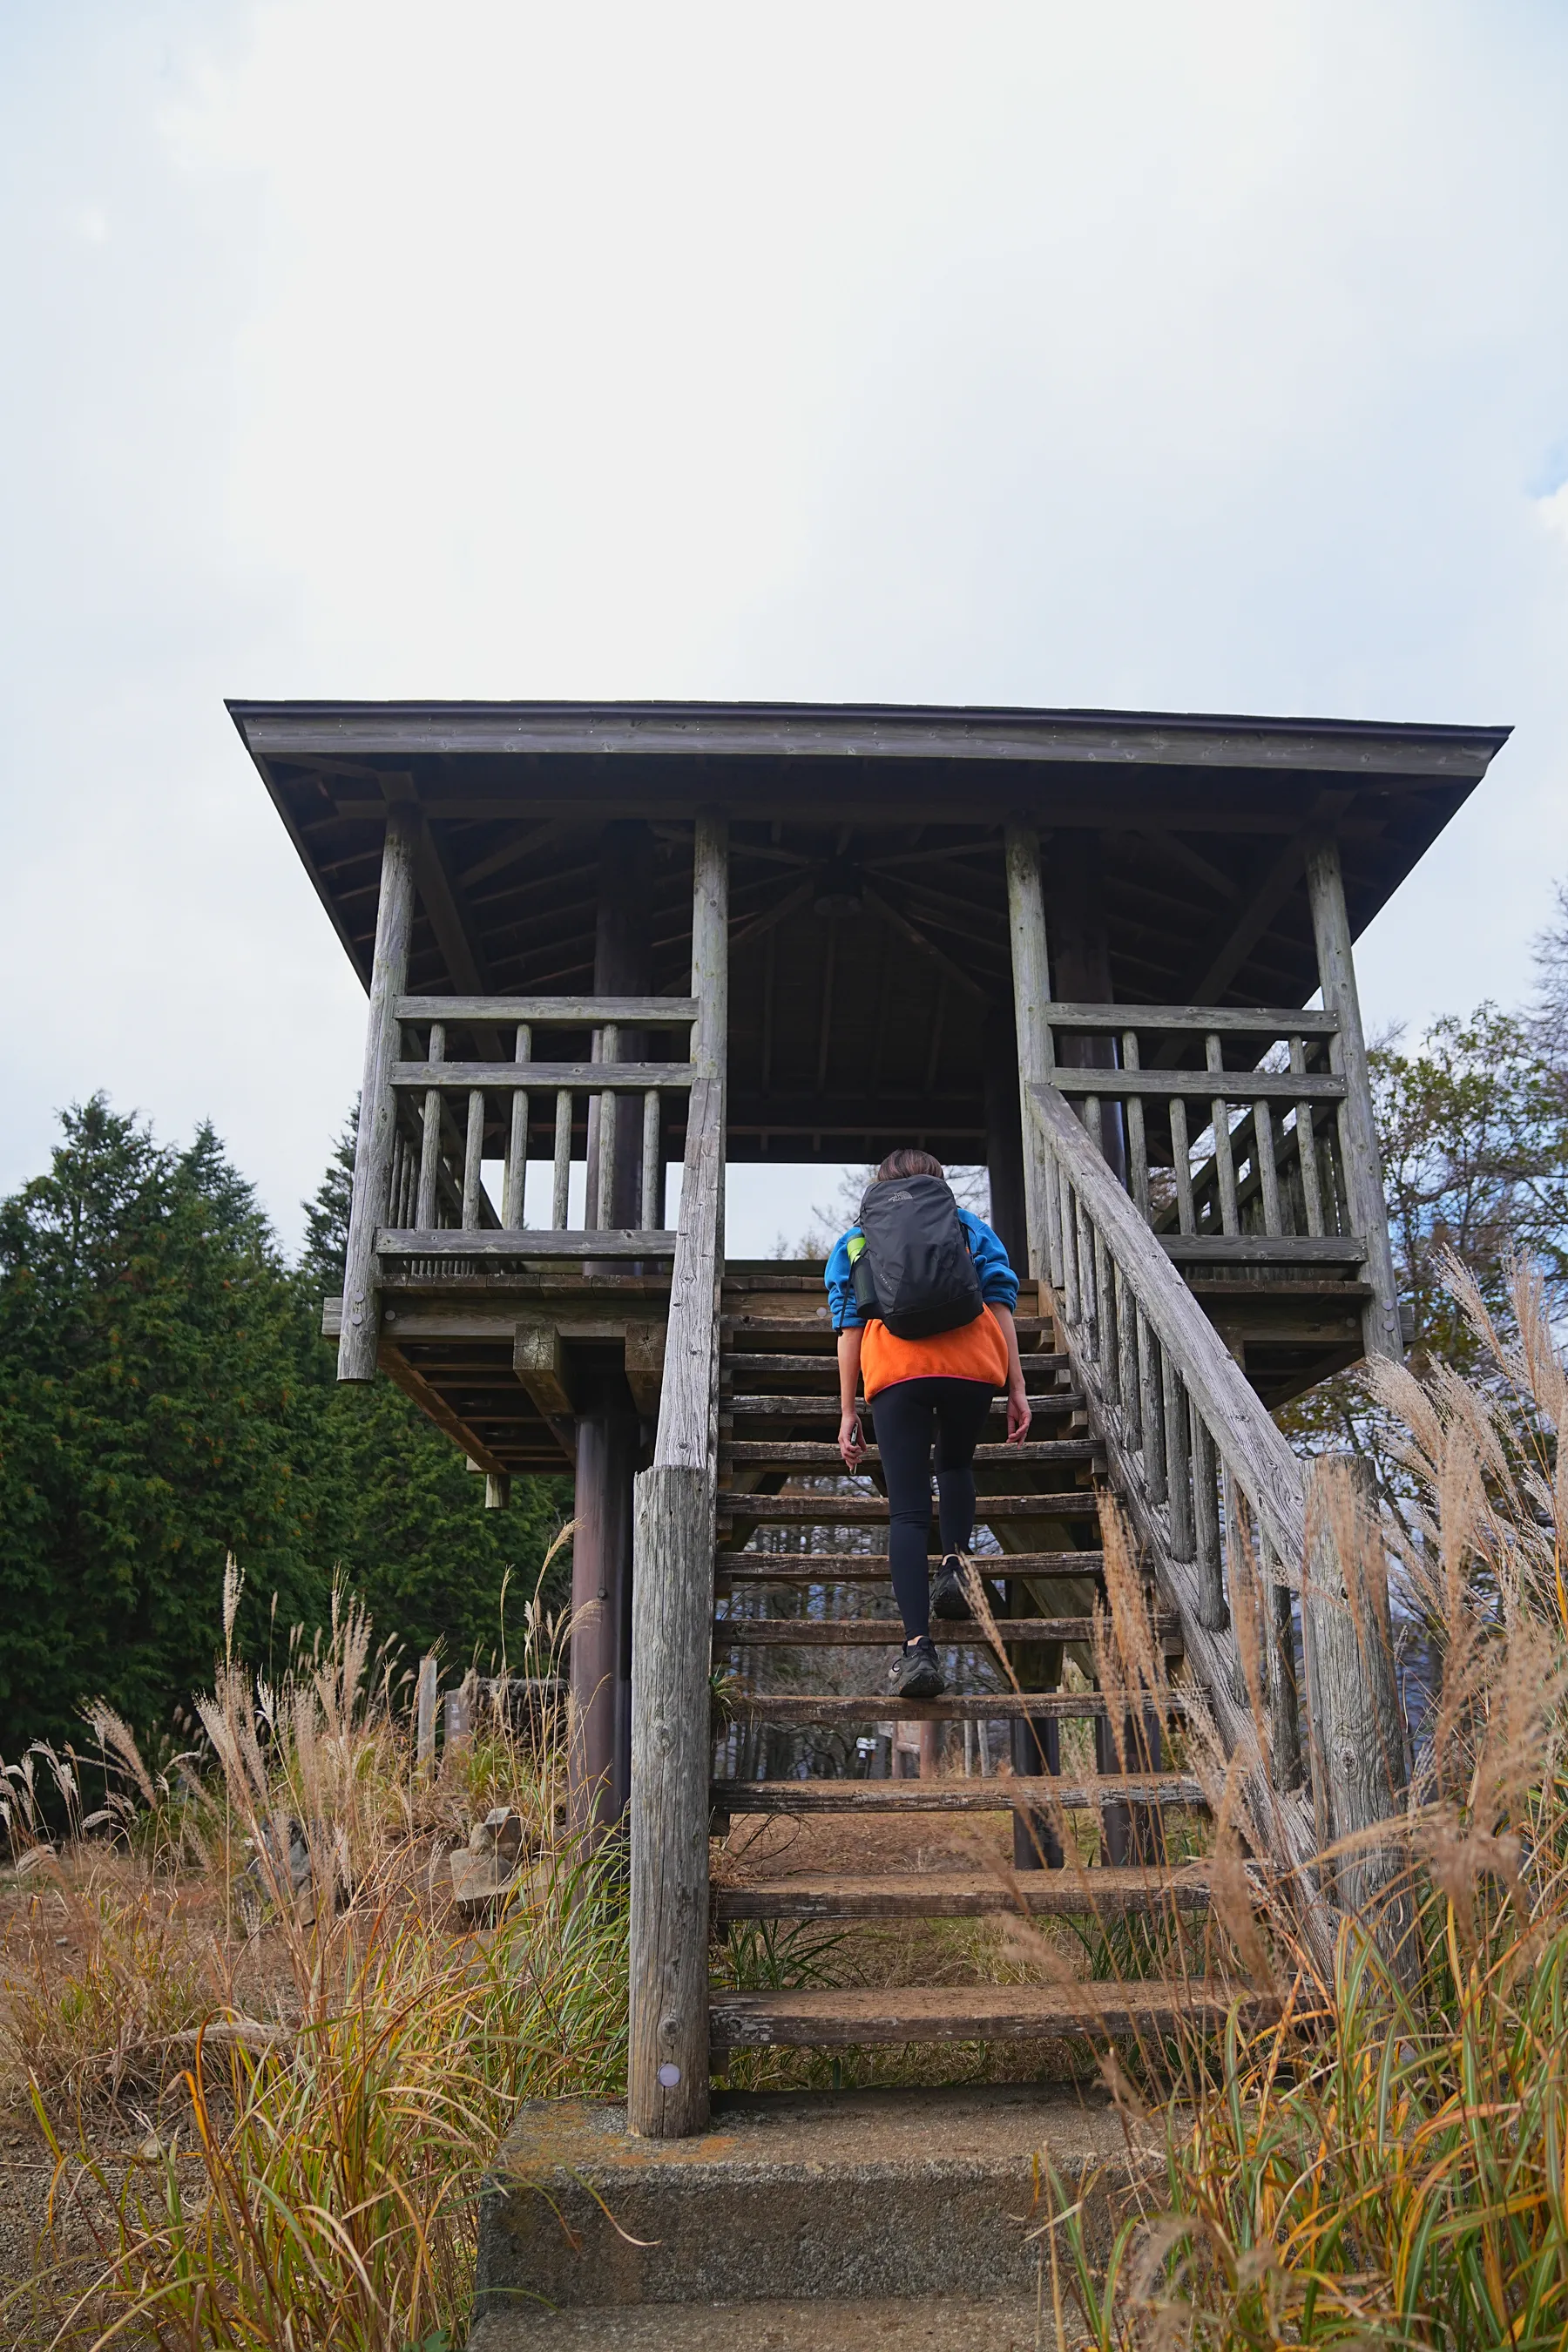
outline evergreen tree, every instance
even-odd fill
[[[223,1559],[232,1549],[247,1573],[239,1642],[262,1658],[274,1628],[324,1622],[335,1573],[368,1601],[379,1632],[416,1653],[439,1643],[454,1666],[500,1649],[503,1578],[514,1628],[550,1539],[571,1508],[568,1479],[517,1480],[510,1511],[486,1512],[482,1482],[390,1381],[341,1388],[321,1329],[321,1293],[340,1287],[353,1124],[309,1207],[306,1258],[290,1270],[247,1186],[205,1125],[184,1151],[159,1145],[143,1123],[117,1115],[101,1096],[67,1113],[50,1171],[0,1205],[0,1752],[15,1757],[31,1738],[70,1736],[83,1699],[102,1695],[141,1732],[155,1735],[210,1673],[219,1645]]]
[[[274,1591],[284,1622],[320,1619],[329,1580],[317,1550],[310,1476],[319,1415],[305,1370],[295,1287],[252,1196],[205,1125],[185,1152],[163,1148],[100,1097],[67,1113],[50,1171],[0,1207],[0,1718],[7,1748],[69,1728],[82,1696],[101,1693],[137,1726],[153,1727],[212,1669],[224,1554],[232,1548],[247,1567],[253,1612]]]

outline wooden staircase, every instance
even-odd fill
[[[1336,1778],[1343,1752],[1394,1753],[1396,1706],[1350,1706],[1356,1738],[1339,1738],[1325,1666],[1354,1547],[1332,1538],[1332,1511],[1309,1512],[1309,1476],[1182,1270],[1210,1258],[1239,1271],[1371,1249],[1372,1194],[1350,1183],[1357,1234],[1283,1235],[1280,1139],[1253,1109],[1245,1147],[1256,1160],[1263,1234],[1237,1231],[1243,1188],[1227,1098],[1291,1091],[1299,1138],[1313,1136],[1318,1103],[1338,1106],[1342,1167],[1356,1164],[1350,1081],[1292,1065],[1285,1076],[1226,1071],[1224,1030],[1278,1032],[1277,1015],[1180,1008],[1124,1010],[1118,1063],[1062,1069],[1054,1056],[1038,840],[1010,825],[1006,849],[1030,1276],[1019,1327],[1035,1417],[1026,1446],[979,1448],[980,1620],[947,1640],[955,1688],[923,1705],[884,1696],[873,1655],[898,1643],[871,1539],[887,1519],[874,1454],[847,1490],[835,1448],[835,1346],[819,1276],[802,1269],[726,1266],[723,1246],[726,975],[721,839],[698,824],[692,995],[700,1007],[654,1464],[636,1480],[632,1610],[630,2131],[677,2139],[708,2127],[711,2074],[736,2049],[1079,2039],[1212,2026],[1234,2005],[1257,2017],[1271,2004],[1216,1957],[1227,1948],[1204,1867],[1171,1853],[1200,1843],[1209,1804],[1285,1903],[1320,1971],[1331,1967],[1333,1933],[1316,1854],[1333,1827],[1382,1818]],[[1167,1972],[1077,1977],[1042,1935],[1023,1982],[713,1990],[709,1958],[715,1923],[950,1919],[1007,1914],[1152,1926],[1144,1952],[1168,1956]],[[821,1663],[784,1690],[741,1673],[732,1712],[747,1727],[844,1735],[881,1723],[1009,1722],[1012,1772],[869,1780],[850,1769],[794,1777],[713,1768],[715,1679],[769,1654]],[[1210,1088],[1220,1230],[1198,1234],[1178,1107],[1195,1086]],[[1169,1099],[1181,1234],[1152,1230],[1146,1109]],[[1140,1066],[1138,1026],[1179,1041],[1197,1022],[1205,1037],[1203,1072]],[[1294,1593],[1301,1593],[1313,1746],[1309,1796],[1296,1683]],[[1075,1719],[1094,1724],[1093,1759],[1054,1769]],[[735,1827],[794,1827],[787,1857]],[[1089,1670],[1073,1691],[1058,1687],[1063,1650]],[[797,1604],[829,1585],[838,1596],[829,1616]],[[1170,1770],[1163,1750],[1179,1726],[1184,1770]],[[1131,1156],[1121,1173],[1106,1155],[1123,1132]],[[1310,1536],[1329,1564],[1306,1583]],[[865,1663],[832,1689],[834,1658]],[[713,1885],[713,1831],[730,1832]]]
[[[894,1699],[884,1685],[902,1633],[891,1605],[887,1551],[772,1549],[778,1541],[837,1543],[887,1524],[874,1443],[862,1478],[847,1480],[837,1451],[837,1371],[819,1270],[731,1269],[720,1319],[719,1472],[713,1662],[721,1681],[742,1685],[730,1703],[732,1748],[749,1726],[872,1730],[894,1723],[1095,1724],[1096,1769],[1049,1776],[923,1770],[921,1777],[872,1779],[844,1773],[714,1780],[711,1819],[734,1855],[713,1889],[712,1920],[858,1923],[984,1917],[1176,1920],[1207,1913],[1210,1884],[1201,1862],[1166,1863],[1166,1829],[1205,1812],[1204,1786],[1191,1772],[1160,1769],[1160,1727],[1180,1721],[1184,1699],[1163,1676],[1118,1756],[1102,1691],[1019,1689],[977,1623],[932,1622],[951,1689],[931,1702]],[[1098,1522],[1107,1465],[1051,1313],[1026,1312],[1017,1320],[1035,1420],[1023,1445],[983,1441],[975,1454],[981,1568],[1006,1661],[1070,1649],[1089,1670],[1108,1632]],[[713,2065],[738,2048],[1090,2039],[1215,2022],[1226,2012],[1232,1988],[1190,1978],[1079,1980],[1047,1956],[1043,1982],[716,1991],[709,2011]],[[761,1816],[805,1824],[846,1816],[851,1843],[869,1849],[850,1869],[747,1866]],[[837,1653],[863,1667],[849,1690],[753,1688],[759,1663],[789,1653],[807,1685],[814,1658]],[[957,1817],[973,1856],[968,1868],[910,1868],[914,1834],[930,1843],[932,1815]],[[1181,1654],[1177,1620],[1149,1598],[1148,1621],[1168,1667]],[[1038,1868],[1052,1827],[1068,1866]],[[837,1593],[839,1614],[813,1613],[814,1600]],[[997,1833],[1007,1815],[1024,1824],[1012,1846]],[[998,1442],[1005,1428],[1005,1399],[993,1414]],[[1122,1847],[1142,1860],[1107,1860]],[[1044,1530],[1057,1548],[1034,1549]]]

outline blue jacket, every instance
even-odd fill
[[[1015,1308],[1020,1283],[1009,1262],[1004,1244],[991,1228],[962,1205],[957,1210],[979,1277],[984,1302]],[[848,1244],[861,1230],[856,1226],[837,1241],[827,1262],[825,1276],[834,1330],[863,1327],[865,1319],[855,1300]]]

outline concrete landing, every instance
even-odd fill
[[[747,2332],[754,2342],[821,2347],[863,2348],[873,2315],[891,2342],[936,2352],[973,2326],[972,2305],[984,2302],[991,2323],[1034,2329],[1039,2251],[1037,2157],[1046,2155],[1067,2179],[1094,2173],[1092,2226],[1107,2240],[1132,2174],[1158,2159],[1155,2147],[1131,2147],[1121,2116],[1092,2088],[1008,2085],[926,2090],[720,2096],[708,2135],[662,2143],[630,2137],[621,2106],[584,2100],[530,2103],[505,2144],[481,2203],[473,2352],[521,2346],[657,2347],[733,2343],[733,2305],[747,2305]]]

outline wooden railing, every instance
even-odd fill
[[[501,1255],[574,1258],[673,1256],[674,1234],[663,1229],[664,1138],[668,1097],[690,1092],[696,1070],[689,1061],[621,1060],[624,1032],[689,1031],[699,1016],[695,1000],[665,998],[479,999],[404,997],[395,1003],[395,1017],[418,1055],[395,1063],[389,1076],[398,1110],[386,1221],[376,1232],[377,1253],[405,1258],[469,1257],[482,1264]],[[637,1224],[617,1224],[613,1213],[624,1125],[617,1107],[629,1097],[641,1102]],[[550,1224],[523,1234],[524,1178],[530,1157],[552,1162]],[[513,1042],[510,1060],[452,1058],[448,1050],[453,1033],[501,1031]],[[534,1058],[540,1031],[589,1033],[588,1061]],[[574,1156],[586,1161],[585,1215],[581,1229],[568,1224],[571,1171]],[[487,1155],[503,1160],[502,1205],[498,1214],[481,1183],[481,1163]],[[582,1152],[574,1150],[579,1102],[584,1106]]]
[[[513,1261],[672,1260],[677,1238],[663,1223],[669,1098],[691,1093],[695,1062],[621,1059],[625,1034],[689,1033],[700,1017],[695,998],[420,997],[403,994],[413,883],[397,829],[389,824],[354,1175],[338,1377],[366,1381],[375,1374],[383,1272],[447,1278]],[[523,1227],[526,1173],[531,1157],[551,1162],[551,1223],[546,1228]],[[588,1059],[536,1059],[539,1033],[574,1033],[588,1041]],[[619,1162],[628,1150],[637,1168],[637,1222],[616,1222]],[[573,1160],[585,1162],[585,1217],[581,1229],[568,1226]],[[503,1162],[502,1201],[499,1212],[481,1181],[487,1157]],[[630,1138],[620,1108],[629,1097],[640,1103],[641,1118]],[[479,1051],[456,1056],[450,1047],[466,1036]]]
[[[1052,1084],[1079,1105],[1089,1138],[1123,1165],[1127,1185],[1143,1215],[1177,1263],[1244,1259],[1360,1265],[1368,1255],[1364,1238],[1352,1231],[1344,1177],[1347,1083],[1339,1066],[1339,1022],[1332,1013],[1285,1009],[1052,1003],[1046,1010],[1053,1040]],[[1116,1060],[1066,1066],[1062,1049],[1076,1036]],[[1281,1047],[1289,1067],[1266,1066],[1275,1046]],[[1201,1066],[1180,1066],[1201,1055]]]
[[[1058,1087],[1037,1083],[1029,1088],[1037,1177],[1049,1235],[1050,1279],[1061,1302],[1067,1351],[1163,1599],[1177,1615],[1189,1664],[1205,1691],[1226,1753],[1244,1762],[1256,1832],[1290,1866],[1305,1869],[1314,1851],[1310,1817],[1297,1789],[1300,1772],[1290,1586],[1299,1585],[1305,1545],[1306,1496],[1303,1468]],[[1246,1609],[1263,1665],[1264,1722],[1255,1720],[1232,1609]]]

